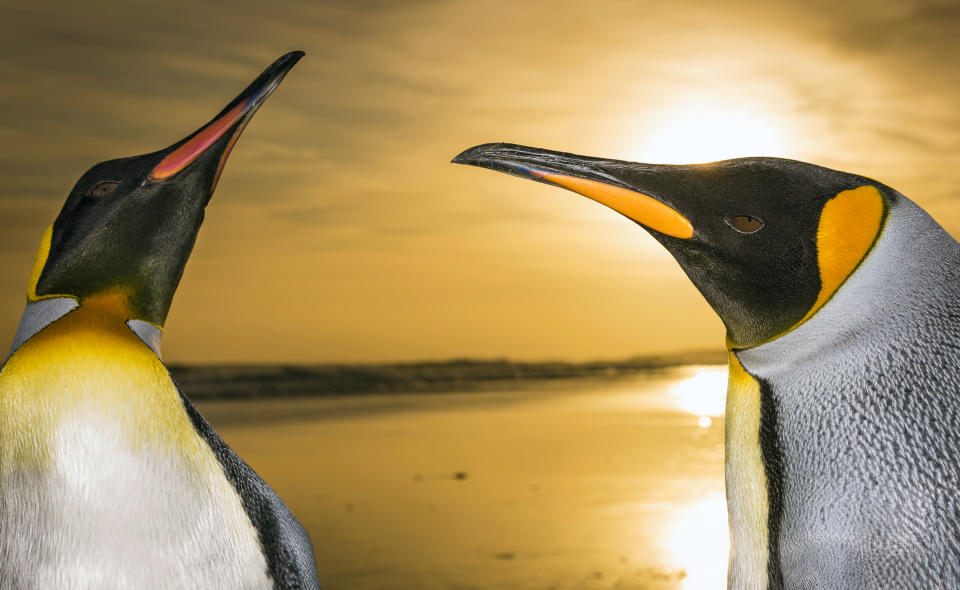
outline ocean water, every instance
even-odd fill
[[[611,589],[724,589],[728,543],[723,487],[723,402],[726,367],[690,366],[620,379],[547,381],[520,390],[281,400],[204,402],[197,405],[233,448],[277,490],[312,535],[322,584],[326,590]]]

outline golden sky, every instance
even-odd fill
[[[955,235],[960,235],[960,205],[955,188],[960,180],[960,3],[928,1],[778,2],[501,1],[89,2],[11,1],[0,12],[0,342],[12,340],[39,237],[80,175],[95,162],[164,148],[207,121],[278,55],[297,48],[308,52],[243,134],[224,172],[166,325],[165,358],[172,361],[366,361],[461,357],[598,358],[722,347],[723,326],[669,256],[635,224],[573,193],[447,162],[460,150],[482,142],[506,141],[597,156],[677,163],[756,155],[792,157],[877,178],[918,202]]]

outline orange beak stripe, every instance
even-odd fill
[[[597,181],[566,175],[544,172],[530,169],[528,173],[550,183],[567,189],[592,199],[651,229],[676,238],[689,239],[694,236],[694,228],[687,219],[673,208],[645,194]]]
[[[247,114],[249,105],[245,100],[205,127],[182,145],[162,159],[152,171],[150,177],[150,181],[160,181],[175,175],[186,167],[223,136],[223,134]]]

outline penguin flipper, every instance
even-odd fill
[[[196,430],[208,444],[221,464],[228,479],[240,497],[245,511],[258,532],[259,538],[267,563],[267,569],[276,590],[320,590],[311,539],[303,526],[271,487],[258,476],[256,472],[232,450],[185,396],[178,386],[182,403]]]

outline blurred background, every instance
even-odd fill
[[[761,2],[757,0],[653,2],[358,1],[236,2],[33,2],[6,0],[0,13],[0,342],[12,341],[38,242],[76,179],[93,163],[163,148],[206,122],[273,59],[292,49],[308,52],[246,130],[224,172],[166,325],[163,355],[229,442],[273,484],[311,530],[327,588],[721,588],[725,564],[722,455],[722,325],[668,255],[634,223],[571,193],[447,162],[462,149],[488,141],[506,141],[597,156],[679,164],[755,155],[796,158],[877,178],[920,204],[956,236],[959,232],[960,76],[954,62],[960,48],[960,4],[950,1]]]

